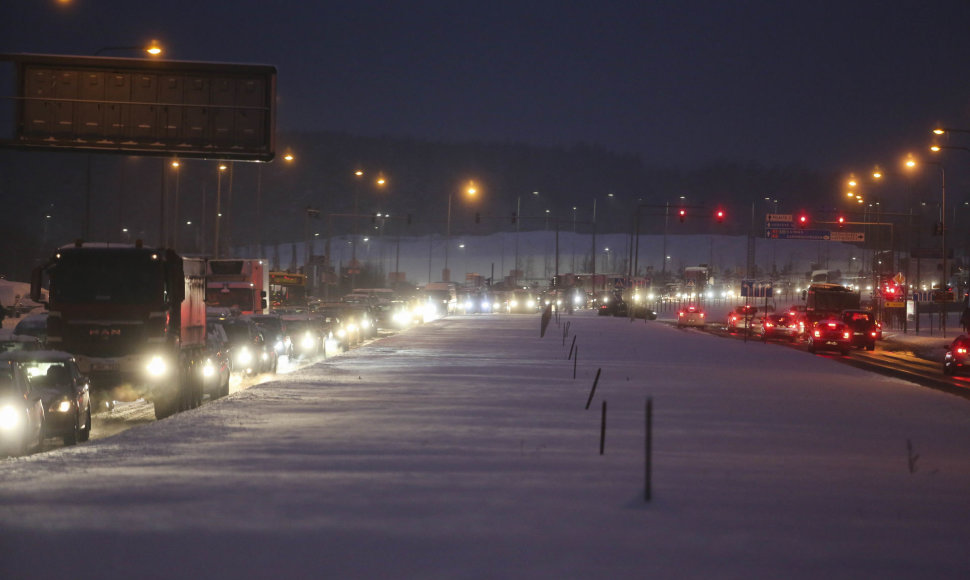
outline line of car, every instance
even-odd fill
[[[734,308],[728,315],[725,327],[726,331],[731,334],[757,335],[763,342],[778,340],[792,343],[802,341],[806,343],[809,352],[837,351],[845,357],[853,347],[873,351],[876,341],[882,340],[882,328],[872,312],[865,310],[847,310],[837,313],[811,314],[797,307],[781,312],[768,312],[754,305],[741,305]],[[706,314],[699,306],[689,305],[678,312],[677,325],[703,327],[707,325]]]

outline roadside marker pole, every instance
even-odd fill
[[[588,410],[594,395],[601,372],[601,367],[597,371],[590,393],[586,404],[585,409]]]
[[[652,403],[652,398],[648,397],[646,402],[645,419],[645,489],[644,502],[650,502],[652,497]]]
[[[573,378],[575,381],[576,377],[576,373],[578,358],[578,345],[575,350],[575,355],[573,359],[574,364],[573,371]]]
[[[567,360],[568,360],[572,359],[573,353],[576,346],[576,341],[577,337],[575,334],[572,341],[571,346]]]
[[[602,406],[601,419],[600,442],[600,455],[603,455],[605,450],[606,419],[607,417],[607,401],[603,399]]]

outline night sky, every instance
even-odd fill
[[[766,1],[582,2],[297,2],[169,0],[160,4],[114,0],[20,0],[5,2],[0,27],[0,52],[86,55],[108,46],[139,45],[155,38],[166,48],[166,59],[269,64],[278,66],[279,131],[328,130],[367,136],[398,136],[454,142],[479,141],[565,146],[586,143],[640,156],[650,165],[694,166],[716,160],[752,161],[838,171],[893,163],[908,151],[924,152],[936,122],[955,127],[970,127],[970,3],[965,0],[910,2],[889,1],[789,2]],[[135,51],[113,51],[104,56],[139,56]]]

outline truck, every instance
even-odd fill
[[[269,310],[268,292],[270,287],[269,272],[264,261],[259,259],[208,259],[206,263],[206,304],[210,307],[228,308],[241,314],[267,314]]]
[[[860,294],[842,285],[827,283],[816,283],[810,285],[805,292],[805,298],[806,302],[805,309],[808,319],[813,322],[828,317],[840,317],[843,310],[859,310],[861,305]]]
[[[55,251],[49,261],[33,270],[31,278],[31,298],[40,303],[45,279],[48,285],[48,297],[43,303],[48,312],[47,331],[49,348],[74,353],[82,372],[90,378],[92,396],[99,405],[145,398],[153,403],[156,417],[160,419],[201,404],[204,385],[203,371],[206,355],[205,260],[183,258],[170,249],[145,247],[140,241],[132,245],[78,242]]]

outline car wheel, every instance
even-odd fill
[[[65,434],[62,439],[65,446],[69,446],[76,445],[80,437],[80,419],[79,415],[75,415],[75,420],[72,431],[68,434]]]
[[[86,420],[85,427],[80,431],[78,439],[81,442],[85,442],[89,440],[92,425],[91,422],[91,413],[89,408],[86,415]]]

